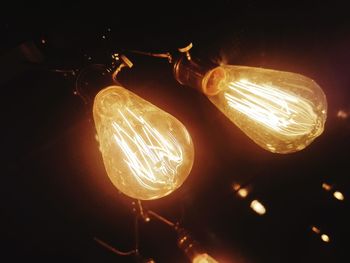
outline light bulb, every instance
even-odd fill
[[[218,109],[225,115],[256,143],[266,150],[277,153],[289,153],[302,150],[323,132],[327,111],[327,103],[325,95],[316,82],[302,75],[293,73],[253,67],[223,65],[207,70],[194,61],[182,58],[175,64],[174,71],[176,79],[181,83],[201,90]]]
[[[206,253],[202,253],[204,254],[200,254],[196,256],[195,257],[192,261],[192,263],[218,263],[218,261],[217,261],[209,255]]]
[[[178,244],[179,248],[183,251],[189,260],[193,263],[217,263],[219,262],[203,251],[203,250],[200,246],[187,231],[181,228],[176,228],[176,229],[178,233]]]
[[[107,173],[114,186],[126,195],[136,199],[145,200],[157,199],[166,196],[181,186],[189,174],[194,160],[194,150],[191,138],[184,125],[174,117],[121,86],[110,86],[100,91],[95,98],[93,108],[93,114],[102,156]]]

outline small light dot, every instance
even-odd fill
[[[341,119],[345,119],[348,118],[348,114],[349,116],[348,112],[347,112],[343,110],[339,110],[337,113],[337,117]]]
[[[150,217],[146,217],[145,220],[146,222],[150,222],[151,218],[150,220]]]
[[[88,60],[92,60],[92,57],[90,56],[89,55]]]
[[[319,234],[320,233],[320,229],[315,226],[314,227],[313,225],[312,230],[314,233]]]
[[[323,183],[322,186],[323,189],[327,191],[330,191],[332,188],[332,186],[326,183]]]
[[[106,36],[104,35],[101,37],[104,39],[106,39]]]
[[[179,244],[183,244],[187,239],[189,237],[185,236],[184,237],[180,239]]]
[[[247,197],[249,192],[248,191],[246,188],[242,188],[237,192],[239,196],[243,198]]]
[[[44,39],[42,39],[41,42],[42,44],[46,44],[46,40]]]
[[[322,241],[326,242],[330,242],[330,239],[328,235],[324,234],[322,234],[321,237]]]
[[[337,200],[342,201],[344,200],[344,195],[339,191],[335,191],[333,194],[333,195]]]
[[[236,191],[240,189],[241,185],[236,183],[233,183],[232,186],[233,190],[235,190]]]

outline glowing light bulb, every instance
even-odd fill
[[[327,105],[324,93],[314,81],[298,74],[264,69],[238,66],[220,66],[207,73],[203,81],[203,90],[213,104],[217,106],[224,114],[260,146],[272,152],[285,153],[295,152],[304,148],[323,132],[326,115]]]
[[[200,254],[196,256],[195,257],[192,261],[192,263],[218,263],[218,261],[217,261],[209,255],[205,253],[201,254]]]
[[[169,194],[182,185],[189,174],[193,164],[194,156],[194,151],[191,137],[183,124],[174,117],[120,86],[110,86],[100,91],[95,98],[93,108],[94,119],[103,159],[107,173],[114,186],[126,195],[136,199],[147,200],[160,198]]]
[[[209,70],[192,60],[181,58],[174,66],[175,77],[182,84],[189,85],[202,91],[216,107],[256,143],[266,150],[277,153],[289,153],[302,150],[323,132],[327,111],[327,104],[325,95],[316,82],[304,76],[298,74],[267,69],[241,66],[232,66],[226,65],[215,67]]]

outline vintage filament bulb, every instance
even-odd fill
[[[217,66],[206,66],[188,56],[188,50],[182,50],[186,55],[179,58],[174,65],[174,71],[175,77],[181,84],[196,88],[205,94],[214,105],[249,137],[256,143],[266,150],[276,153],[292,153],[303,149],[323,132],[327,111],[327,103],[325,95],[317,83],[311,79],[299,74],[268,69],[252,67],[227,65]]]
[[[93,106],[93,115],[103,159],[107,173],[114,186],[126,195],[136,199],[147,200],[160,198],[169,194],[181,186],[191,171],[194,159],[194,150],[191,138],[185,126],[173,116],[157,107],[128,90],[120,86],[110,86],[103,89],[96,95]]]

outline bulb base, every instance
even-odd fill
[[[181,56],[175,61],[173,71],[175,79],[181,84],[187,86],[191,87],[200,91],[203,92],[203,80],[207,72],[218,66],[210,62],[204,63],[198,60],[190,59],[186,56]]]

